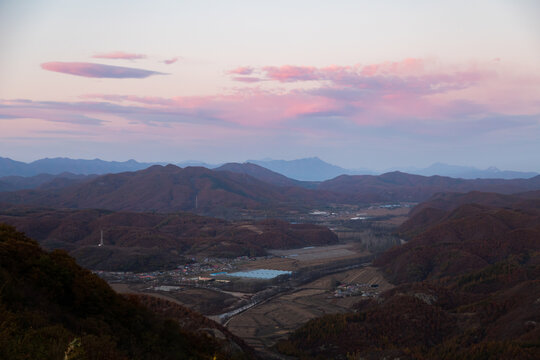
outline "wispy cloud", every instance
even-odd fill
[[[323,75],[318,69],[313,67],[300,66],[296,66],[284,65],[286,66],[276,67],[272,66],[264,67],[262,70],[268,79],[283,82],[308,81],[311,80],[321,80]]]
[[[135,126],[142,136],[146,127],[179,129],[185,127],[198,127],[201,135],[203,129],[227,129],[231,132],[272,132],[276,135],[291,132],[321,136],[325,133],[355,142],[353,137],[366,133],[376,134],[384,132],[398,136],[451,138],[480,136],[509,129],[516,132],[526,129],[537,131],[540,124],[539,79],[526,78],[526,82],[520,77],[486,66],[465,64],[448,66],[422,60],[409,59],[399,62],[388,62],[379,64],[323,67],[291,66],[250,68],[236,68],[228,73],[240,82],[260,82],[258,86],[248,85],[220,94],[201,96],[156,97],[116,94],[89,94],[82,96],[84,101],[70,102],[44,102],[24,100],[0,101],[0,118],[30,118],[84,125],[110,126],[98,119],[110,119]],[[501,92],[509,83],[517,89],[528,89],[526,98],[523,91],[503,91],[504,101],[500,98]],[[162,136],[172,136],[176,133],[172,129],[170,134],[164,132]]]
[[[165,73],[135,68],[115,66],[102,64],[79,62],[49,62],[41,64],[41,68],[45,70],[80,76],[94,78],[114,78],[118,79],[133,78],[146,78],[155,75],[166,75]]]
[[[164,60],[163,62],[164,64],[169,65],[176,63],[179,59],[179,57],[172,57],[174,58]]]
[[[132,60],[143,59],[147,57],[145,54],[125,53],[127,52],[117,51],[113,51],[115,52],[103,53],[95,54],[92,58],[111,59]]]
[[[253,73],[254,69],[255,68],[249,67],[239,67],[228,71],[229,74],[236,75],[250,75]]]
[[[14,101],[0,101],[0,119],[16,119],[31,118],[43,120],[51,122],[71,124],[75,125],[94,126],[99,126],[108,122],[106,121],[82,114],[81,110],[69,103],[51,102],[44,102],[22,101],[16,100]]]
[[[286,65],[282,66],[268,66],[260,68],[242,67],[228,71],[232,75],[243,74],[252,75],[257,74],[256,81],[275,81],[285,83],[291,83],[311,81],[325,82],[322,88],[330,86],[352,89],[365,89],[369,91],[406,91],[410,93],[437,93],[469,87],[480,80],[491,75],[488,71],[472,67],[456,69],[439,69],[436,63],[420,59],[409,58],[402,61],[363,65],[318,67]],[[249,82],[249,78],[233,76],[234,81]]]
[[[263,81],[263,79],[257,77],[243,76],[237,76],[232,78],[235,81],[247,83],[254,83]]]

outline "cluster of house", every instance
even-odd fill
[[[217,274],[225,274],[236,269],[238,264],[258,259],[243,256],[235,258],[203,258],[198,261],[194,258],[191,263],[178,265],[176,269],[138,273],[131,272],[105,271],[93,271],[99,276],[108,282],[113,283],[134,283],[149,282],[163,284],[177,284],[189,282],[208,282],[212,281],[221,282],[229,282],[205,275],[210,273]]]
[[[334,292],[334,296],[337,297],[362,296],[365,297],[372,297],[378,295],[378,284],[360,284],[354,283],[356,284],[341,284],[337,286]]]

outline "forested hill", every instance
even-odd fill
[[[163,214],[155,213],[116,212],[101,210],[60,210],[26,207],[0,206],[0,222],[14,226],[36,240],[46,249],[62,249],[68,251],[83,267],[94,270],[123,271],[149,271],[176,267],[180,261],[189,262],[185,257],[202,256],[220,257],[261,256],[267,254],[266,249],[280,249],[333,244],[338,241],[337,236],[326,227],[309,224],[293,224],[279,220],[266,220],[246,222],[229,222],[224,220],[187,213]],[[102,230],[104,238],[104,246],[97,247]]]
[[[540,203],[538,193],[520,194],[514,198],[487,193],[473,193],[468,195],[450,194],[439,196],[424,204],[401,229],[402,233],[410,234],[408,243],[385,252],[374,262],[397,287],[382,294],[376,299],[360,300],[356,305],[356,313],[331,315],[310,321],[277,346],[284,353],[308,359],[329,358],[375,359],[388,358],[415,359],[540,359]],[[475,203],[462,203],[466,198]]]
[[[397,172],[388,173],[377,176],[364,175],[355,176],[343,175],[321,183],[297,182],[251,164],[228,164],[219,169],[211,170],[201,167],[180,168],[172,165],[162,166],[156,165],[143,170],[98,176],[85,181],[57,182],[43,188],[0,193],[0,202],[5,203],[60,208],[101,209],[143,212],[147,211],[164,212],[188,211],[206,215],[232,218],[240,212],[275,212],[307,210],[331,204],[362,204],[382,202],[410,202],[425,201],[438,192],[465,192],[482,190],[508,194],[540,190],[540,175],[529,179],[483,179],[467,180],[436,176],[427,177]]]
[[[245,345],[222,328],[218,330],[226,334],[225,340],[217,340],[202,330],[213,326],[192,312],[169,303],[161,305],[167,307],[176,306],[175,321],[156,314],[145,307],[135,298],[128,299],[116,294],[103,280],[77,265],[65,252],[55,251],[48,253],[42,250],[37,243],[11,227],[0,223],[0,359],[66,359],[91,359],[117,360],[126,359],[245,359],[252,358],[251,352]],[[179,315],[185,324],[189,324],[189,328],[181,326]]]

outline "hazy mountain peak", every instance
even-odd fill
[[[65,157],[56,157],[54,158],[44,158],[28,163],[16,161],[6,158],[0,158],[0,176],[34,176],[40,174],[50,174],[55,175],[67,172],[86,175],[93,174],[120,173],[119,172],[142,170],[154,164],[152,163],[140,163],[132,159],[124,162],[114,161],[107,161],[99,159],[72,159]]]
[[[532,172],[511,171],[505,170],[501,170],[495,166],[491,166],[483,170],[470,166],[452,165],[440,162],[437,162],[425,168],[421,169],[407,169],[409,173],[427,176],[431,176],[436,175],[467,179],[486,178],[517,179],[515,178],[530,178],[538,175],[538,173]]]
[[[328,163],[317,157],[306,158],[291,160],[248,160],[248,162],[253,163],[293,179],[304,181],[322,181],[331,179],[344,174],[354,175],[372,173],[368,171],[359,171],[347,169]]]

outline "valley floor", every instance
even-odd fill
[[[365,299],[376,296],[380,293],[394,287],[386,281],[379,270],[370,266],[365,266],[323,276],[315,280],[269,298],[240,313],[229,318],[224,325],[235,335],[241,338],[257,351],[268,354],[272,346],[279,340],[284,339],[292,332],[308,321],[325,314],[345,313],[350,312],[354,304]],[[219,308],[227,297],[241,297],[253,294],[219,292],[211,289],[195,288],[185,288],[180,292],[169,295],[168,294],[146,291],[147,286],[130,284],[112,283],[113,289],[120,293],[142,293],[175,302],[201,312],[214,320],[218,320],[217,316],[212,315],[219,313]],[[310,256],[308,263],[314,260]]]
[[[375,296],[380,292],[390,289],[392,285],[387,282],[379,271],[372,267],[364,267],[325,276],[291,291],[272,298],[245,311],[231,318],[226,325],[231,332],[240,337],[251,346],[259,351],[270,347],[309,320],[326,314],[350,312],[354,304],[369,296]],[[336,288],[338,283],[345,284],[365,284],[367,289],[371,290],[370,295],[364,296],[359,295],[343,297],[336,297]],[[377,284],[376,289],[370,286]]]

